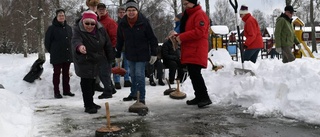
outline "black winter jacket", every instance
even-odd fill
[[[63,24],[57,21],[57,18],[55,17],[52,22],[52,25],[48,27],[48,28],[45,35],[45,46],[46,50],[50,53],[50,63],[53,64],[58,64],[68,62],[72,62],[71,45],[72,32],[72,28],[68,25],[66,21]]]
[[[121,57],[121,53],[123,50],[123,46],[124,44],[126,58],[130,61],[139,62],[143,62],[148,61],[150,60],[150,56],[154,56],[158,55],[156,49],[158,45],[158,41],[153,31],[148,19],[145,17],[140,13],[138,13],[138,18],[136,22],[132,28],[130,26],[127,20],[127,15],[124,16],[120,21],[118,26],[117,35],[117,43],[116,50],[117,48],[116,58],[120,58]]]
[[[111,62],[114,60],[114,55],[112,45],[108,35],[102,25],[98,22],[95,29],[96,33],[94,34],[87,32],[84,28],[84,27],[81,20],[73,29],[74,34],[72,38],[72,50],[74,62],[75,71],[78,76],[82,78],[96,78],[96,75],[97,77],[99,71],[98,66],[99,68],[99,63],[103,61],[104,60]],[[78,52],[76,48],[81,45],[85,45],[87,54],[83,54],[79,52]]]
[[[170,39],[168,39],[168,40],[164,42],[161,49],[161,53],[164,64],[166,64],[170,61],[175,61],[179,62],[180,60],[180,50],[179,48],[175,50],[174,51],[172,43]]]

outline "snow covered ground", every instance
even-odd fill
[[[248,113],[255,117],[263,116],[270,117],[287,117],[313,124],[320,124],[320,94],[319,90],[320,72],[320,60],[311,58],[302,58],[290,63],[284,64],[279,59],[263,59],[259,58],[256,64],[249,62],[244,62],[244,67],[253,71],[256,76],[244,75],[234,75],[234,68],[241,68],[241,63],[232,61],[226,50],[222,49],[218,49],[218,51],[212,51],[208,54],[215,64],[225,65],[223,69],[216,72],[212,71],[210,63],[208,61],[208,68],[202,71],[213,105],[238,105],[247,108],[243,113]],[[6,89],[0,89],[0,130],[1,136],[8,137],[22,137],[41,136],[44,130],[51,130],[51,124],[55,122],[61,122],[59,118],[69,115],[73,115],[82,119],[86,119],[105,114],[104,107],[96,114],[90,115],[84,112],[81,92],[79,84],[80,80],[74,73],[73,64],[71,67],[72,76],[70,81],[71,89],[76,95],[75,97],[66,97],[58,100],[53,98],[52,71],[52,67],[49,61],[49,54],[47,54],[47,60],[44,65],[44,71],[41,76],[42,80],[37,80],[33,83],[28,83],[22,80],[24,76],[28,73],[32,64],[37,58],[37,54],[31,54],[28,58],[24,58],[22,54],[0,54],[0,82]],[[181,90],[187,94],[187,98],[183,100],[173,100],[166,96],[163,96],[163,91],[169,87],[163,86],[150,87],[146,78],[147,86],[146,102],[150,110],[150,115],[152,115],[154,109],[162,109],[166,112],[166,106],[171,105],[185,106],[185,100],[194,98],[192,85],[189,78],[181,85]],[[100,100],[96,98],[101,93],[96,91],[95,98],[95,102],[100,105],[109,102],[112,115],[126,115],[128,107],[133,103],[122,102],[122,98],[129,94],[129,88],[123,88],[115,94],[113,98]],[[56,108],[48,112],[55,116],[40,114],[49,107]]]

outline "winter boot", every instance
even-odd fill
[[[137,100],[137,97],[134,97],[129,95],[128,97],[123,98],[123,101],[128,101]]]
[[[159,85],[164,86],[165,85],[163,81],[161,80],[163,79],[159,79],[158,82]]]
[[[116,90],[117,89],[121,89],[121,86],[119,82],[116,82],[115,85]]]
[[[187,100],[186,103],[188,105],[197,105],[199,103],[199,99],[195,98],[191,100]]]
[[[124,87],[131,87],[132,83],[129,81],[124,81]]]
[[[198,107],[201,108],[206,106],[212,104],[211,100],[209,98],[207,99],[202,99],[202,100],[198,102]]]
[[[104,89],[101,87],[99,83],[96,83],[94,89],[96,90],[94,91],[98,91],[102,92]]]

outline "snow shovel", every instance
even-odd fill
[[[212,66],[212,70],[214,71],[218,71],[218,70],[223,68],[225,66],[221,65],[214,65],[211,59],[209,57],[208,59]]]
[[[236,76],[237,74],[242,75],[249,73],[250,73],[251,76],[254,76],[255,74],[255,73],[251,71],[253,70],[244,69],[244,65],[243,54],[244,50],[241,39],[240,34],[240,29],[238,23],[238,19],[239,18],[235,17],[235,21],[237,25],[236,28],[237,26],[238,41],[240,49],[240,54],[241,58],[242,68],[235,68],[234,72]],[[233,0],[229,0],[229,1],[235,12],[235,16],[237,16],[237,11],[238,5],[237,0],[234,0],[234,4],[232,1]]]

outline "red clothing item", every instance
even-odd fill
[[[256,49],[263,48],[263,41],[262,37],[258,23],[254,17],[249,13],[248,13],[241,19],[245,22],[244,29],[244,35],[246,38],[245,42],[244,43],[247,47],[247,49]]]
[[[113,47],[115,48],[117,40],[117,30],[118,26],[116,22],[111,18],[110,18],[108,14],[105,15],[100,17],[99,21],[102,25],[103,24],[104,27],[106,31],[110,38],[112,44],[112,48]]]
[[[186,12],[189,16],[186,22],[185,30],[186,31],[179,34],[179,37],[181,41],[181,64],[196,64],[201,66],[205,68],[207,67],[208,55],[208,45],[209,23],[209,19],[208,17],[202,9],[200,5],[197,6],[193,8],[187,9],[186,8]]]

